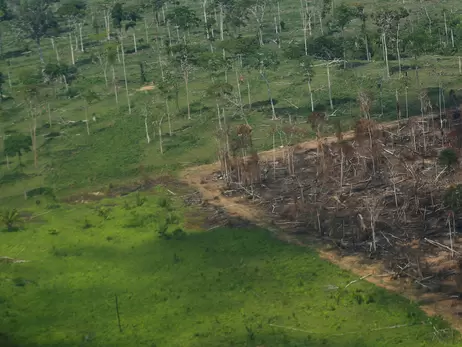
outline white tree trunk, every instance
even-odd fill
[[[387,78],[390,78],[390,73],[388,59],[388,51],[386,41],[386,36],[385,31],[382,35],[383,46],[384,50],[384,58],[386,66],[386,68]]]
[[[89,123],[88,116],[88,103],[86,103],[85,106],[85,113],[86,125],[87,135],[90,135]]]
[[[79,30],[80,42],[81,52],[84,52],[83,38],[82,33],[82,23],[79,23]]]
[[[402,72],[401,65],[401,61],[399,45],[399,31],[400,27],[398,22],[397,31],[396,46],[398,62],[399,72],[399,78],[401,78]]]
[[[186,68],[184,71],[184,78],[186,93],[187,106],[187,110],[188,120],[192,119],[191,118],[190,106],[189,93],[189,73],[186,66]]]
[[[70,32],[69,33],[69,41],[70,45],[71,57],[72,65],[75,65],[74,51],[73,49],[72,40],[72,36]]]
[[[159,141],[159,145],[161,154],[163,154],[163,148],[162,131],[162,124],[163,116],[158,123],[158,129]]]
[[[126,70],[125,61],[125,57],[123,44],[123,40],[121,40],[121,48],[122,60],[124,76],[126,93],[128,105],[129,114],[131,114],[131,110],[130,97],[128,88],[128,84]]]
[[[331,110],[333,111],[334,107],[333,108],[332,91],[331,86],[330,73],[329,64],[326,64],[327,70],[327,71],[328,89],[330,105]]]
[[[204,22],[206,34],[206,39],[209,40],[210,38],[210,36],[208,28],[208,22],[206,10],[207,0],[203,0],[202,6],[203,8],[203,12]]]
[[[52,126],[51,110],[50,107],[50,103],[47,103],[47,107],[49,122],[50,130]]]
[[[135,53],[137,53],[137,49],[136,36],[135,31],[133,34],[134,49]]]
[[[224,40],[223,23],[224,21],[223,6],[224,5],[220,4],[220,24],[219,22],[220,28],[220,40],[222,41]]]
[[[116,79],[114,66],[112,64],[112,75],[114,91],[116,102],[117,106],[119,104],[118,95]]]
[[[168,99],[166,96],[165,101],[166,105],[166,109],[168,124],[169,132],[169,136],[172,136],[172,129],[170,115],[169,108]]]
[[[146,43],[148,46],[149,42],[148,27],[146,19],[144,19],[145,33],[145,34]]]
[[[314,112],[314,106],[313,95],[311,85],[310,76],[308,79],[308,87],[310,96],[310,100],[311,108],[312,112]]]
[[[148,114],[147,107],[145,107],[145,116],[144,118],[145,130],[147,142],[147,144],[150,144],[151,139],[149,135],[148,122],[147,123]]]

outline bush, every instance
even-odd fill
[[[445,193],[444,198],[444,203],[446,207],[456,212],[461,210],[462,208],[462,184],[459,184],[455,186],[451,186]]]
[[[20,217],[19,213],[17,209],[13,209],[9,210],[5,210],[1,212],[0,217],[0,222],[6,227],[7,231],[12,232],[10,231],[14,231],[18,228],[16,226],[20,219]]]
[[[440,165],[446,166],[448,169],[455,165],[458,161],[457,153],[452,149],[448,148],[446,148],[440,152],[438,160]]]

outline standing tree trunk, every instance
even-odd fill
[[[114,66],[112,64],[112,79],[114,90],[114,92],[117,106],[119,104],[118,95],[116,79]]]
[[[192,119],[191,118],[190,106],[189,93],[189,74],[187,66],[184,70],[184,78],[186,93],[187,106],[187,110],[188,120]]]
[[[136,35],[134,31],[133,35],[134,49],[135,53],[137,53],[137,48]]]
[[[206,10],[207,0],[203,0],[202,6],[203,8],[204,26],[205,26],[206,38],[208,41],[210,38],[210,36],[208,26],[208,21],[207,14]]]
[[[148,113],[147,108],[146,106],[144,110],[145,116],[144,118],[145,130],[147,140],[147,144],[150,144],[151,138],[150,140],[148,125],[147,119],[148,117]]]
[[[388,58],[388,51],[386,41],[386,36],[385,31],[382,35],[382,39],[384,52],[384,58],[386,66],[387,79],[388,78],[390,78],[390,74]]]
[[[88,102],[86,102],[85,107],[85,115],[86,125],[87,135],[90,135],[89,123],[88,114]]]
[[[43,53],[40,40],[38,37],[36,40],[37,48],[38,46],[39,56],[40,60],[42,64],[45,64],[44,57],[43,58]]]
[[[249,110],[253,109],[252,108],[251,95],[250,84],[248,80],[247,83],[247,93],[249,106]]]
[[[78,24],[79,30],[80,42],[81,52],[84,52],[83,38],[82,33],[82,23],[80,23]]]
[[[73,49],[72,40],[72,36],[70,32],[69,33],[69,41],[70,45],[71,57],[72,65],[75,65],[74,51]]]
[[[397,55],[399,71],[399,77],[400,79],[402,74],[401,61],[399,45],[399,31],[400,27],[398,22],[397,29],[396,46]]]
[[[309,75],[308,79],[307,84],[308,82],[308,88],[310,96],[310,100],[311,108],[312,112],[314,112],[314,106],[313,95],[311,85],[311,78]]]
[[[268,97],[271,105],[272,111],[272,120],[276,120],[277,119],[273,100],[269,82],[264,71],[260,71],[260,73],[266,84],[267,88]]]
[[[166,106],[166,111],[168,123],[169,131],[169,135],[171,138],[172,134],[172,131],[170,115],[169,108],[168,99],[166,96],[165,100]]]
[[[52,126],[51,110],[50,107],[50,103],[47,103],[47,107],[49,122],[50,130]]]
[[[162,131],[162,127],[163,115],[158,122],[158,127],[159,143],[160,151],[162,155],[163,153],[163,148]]]
[[[331,111],[332,110],[334,109],[333,105],[332,94],[331,84],[330,75],[329,63],[326,64],[327,70],[328,88],[329,98]]]
[[[131,114],[131,110],[130,97],[128,88],[128,84],[126,71],[125,60],[125,56],[123,44],[123,40],[121,38],[121,47],[122,61],[124,74],[125,86],[127,99],[128,105],[129,114]]]

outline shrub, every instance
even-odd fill
[[[452,186],[448,188],[444,195],[444,203],[446,207],[454,211],[460,211],[462,207],[462,184],[457,184],[459,185]]]
[[[9,210],[5,210],[1,212],[0,217],[0,221],[6,228],[9,232],[13,231],[17,229],[16,224],[20,221],[20,217],[19,213],[17,209],[13,209]]]
[[[453,149],[447,148],[443,150],[442,150],[439,155],[438,160],[440,164],[441,165],[445,166],[449,169],[450,168],[458,162],[458,159],[457,154]]]
[[[105,220],[107,220],[109,219],[111,210],[109,208],[103,207],[99,207],[97,210],[97,214]]]

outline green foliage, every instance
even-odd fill
[[[31,136],[27,135],[14,133],[5,138],[4,145],[4,152],[6,155],[13,156],[17,155],[19,158],[25,153],[31,151],[32,141]]]
[[[136,196],[135,205],[138,207],[142,206],[147,200],[147,198],[142,196],[141,195],[139,192],[137,192],[135,198]]]
[[[18,210],[16,209],[8,209],[0,212],[0,221],[6,228],[8,232],[12,232],[12,231],[16,230],[16,226],[20,219],[20,215]]]
[[[105,220],[108,220],[110,218],[111,210],[108,208],[104,206],[101,206],[97,208],[97,212],[98,216],[99,216]]]
[[[176,6],[167,14],[166,19],[168,21],[174,26],[178,26],[181,30],[186,31],[194,27],[198,27],[201,21],[197,16],[194,10],[193,10],[187,6],[179,5],[181,6]]]
[[[39,45],[42,38],[57,31],[58,23],[52,10],[52,0],[23,0],[14,5],[14,19],[13,24],[25,38],[29,38],[34,41]],[[41,55],[41,60],[43,63],[43,56]]]
[[[462,184],[457,184],[459,185],[452,186],[447,189],[444,195],[444,203],[446,207],[453,211],[458,212],[462,210]]]
[[[51,63],[47,63],[43,71],[43,72],[49,79],[54,80],[60,79],[64,77],[67,84],[71,84],[71,83],[76,77],[78,71],[75,66],[70,66],[66,64],[62,63],[57,64]]]
[[[87,3],[85,1],[81,0],[69,0],[65,2],[58,8],[57,13],[58,15],[63,17],[76,19],[79,18],[84,18],[87,7]]]
[[[438,157],[439,164],[448,167],[446,168],[450,168],[453,166],[458,163],[458,158],[457,154],[453,149],[447,148],[441,151]]]
[[[53,200],[57,198],[56,197],[53,188],[49,187],[38,187],[40,188],[36,188],[26,191],[26,195],[29,199],[30,198],[37,196],[46,196],[52,198]]]

